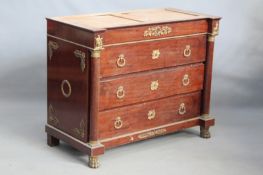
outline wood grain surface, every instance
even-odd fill
[[[168,69],[163,69],[156,71],[149,72],[118,77],[119,78],[109,79],[101,81],[100,90],[100,111],[116,107],[137,103],[141,103],[150,100],[171,96],[176,94],[187,93],[200,90],[203,88],[203,81],[204,65],[200,63],[201,64],[196,64]],[[117,97],[117,93],[120,86],[122,86],[124,90],[124,97],[120,99]],[[182,81],[187,74],[189,78],[189,84],[185,86],[183,85]],[[158,81],[158,88],[155,90],[151,90],[151,86],[154,81]]]
[[[195,117],[200,115],[200,105],[201,95],[200,91],[184,95],[180,95],[153,101],[140,104],[136,105],[132,105],[125,107],[100,112],[99,117],[99,127],[100,139],[108,138],[124,134],[129,133],[162,125]],[[120,117],[123,123],[121,128],[116,129],[114,125],[117,117]],[[154,117],[149,119],[149,112],[154,112],[155,113]],[[185,104],[185,111],[182,111],[181,104]],[[179,110],[184,113],[179,114]]]
[[[102,52],[101,57],[101,76],[105,77],[124,74],[143,71],[169,67],[192,63],[201,62],[205,60],[206,52],[206,35],[198,35],[200,36],[189,37],[174,39],[169,39],[158,41],[145,42],[115,46],[105,48]],[[187,50],[186,46],[190,46],[190,52],[191,52],[189,56],[184,56],[184,51]],[[160,53],[158,58],[153,59],[152,55],[154,51],[158,51]],[[124,56],[125,62],[119,58],[120,54]],[[118,63],[121,65],[119,67]]]
[[[55,124],[48,119],[48,123],[77,138],[83,141],[87,141],[88,139],[87,127],[89,119],[88,118],[89,109],[87,107],[89,103],[88,99],[89,91],[89,62],[90,56],[84,48],[58,40],[49,37],[47,42],[52,41],[57,43],[58,47],[57,49],[52,51],[53,53],[51,58],[47,57],[48,73],[47,89],[48,91],[48,98],[47,105],[49,114],[49,108],[52,104],[53,112],[53,118],[59,121]],[[86,58],[85,61],[86,67],[84,71],[82,72],[80,64],[80,58],[77,58],[74,54],[74,50],[79,50],[85,53]],[[70,84],[71,88],[71,94],[69,97],[65,97],[62,93],[61,89],[61,85],[63,80],[67,80]],[[64,87],[65,92],[68,93],[70,88],[66,85]]]

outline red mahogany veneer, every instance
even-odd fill
[[[200,126],[200,136],[204,138],[210,138],[209,127],[214,125],[214,119],[209,115],[214,39],[218,35],[220,18],[191,12],[169,8],[167,9],[159,9],[137,10],[126,12],[57,17],[47,19],[47,40],[48,92],[48,114],[46,128],[48,146],[55,146],[59,144],[59,140],[63,140],[79,150],[89,155],[89,166],[96,169],[99,165],[98,156],[103,154],[106,149],[178,131],[189,127]]]

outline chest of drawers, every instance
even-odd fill
[[[48,112],[46,128],[48,145],[55,146],[59,144],[59,140],[63,140],[79,150],[89,155],[89,167],[98,168],[98,156],[103,154],[106,149],[151,138],[178,131],[189,127],[200,126],[200,136],[204,138],[210,138],[209,127],[214,125],[214,119],[209,115],[209,111],[214,43],[214,38],[218,34],[220,18],[171,8],[172,9],[159,9],[137,10],[128,12],[58,17],[47,19],[47,34],[48,98],[47,102]]]

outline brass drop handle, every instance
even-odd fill
[[[61,91],[64,97],[68,98],[69,96],[70,98],[71,93],[72,89],[71,91],[71,86],[69,81],[67,80],[63,80],[61,84]],[[64,88],[66,85],[68,87],[68,91],[66,92]]]
[[[155,118],[156,114],[155,110],[153,109],[154,110],[149,110],[148,113],[148,120],[151,120]]]
[[[190,45],[186,45],[184,51],[184,55],[185,57],[189,57],[191,54],[191,46]]]
[[[124,54],[120,54],[117,60],[117,66],[120,67],[120,68],[125,66],[126,62],[126,60]]]
[[[183,77],[182,82],[183,86],[188,86],[190,83],[190,79],[188,74],[185,74]]]
[[[115,120],[114,125],[115,129],[119,129],[122,128],[123,124],[121,117],[117,117]]]
[[[160,50],[158,48],[157,50],[153,50],[152,53],[152,59],[158,59],[160,55]]]
[[[117,98],[120,99],[124,98],[125,94],[124,87],[123,86],[119,86],[116,93]]]
[[[178,111],[180,115],[182,115],[186,113],[186,108],[185,103],[181,103],[179,108]]]

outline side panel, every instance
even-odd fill
[[[82,141],[86,142],[88,139],[87,127],[88,125],[88,113],[89,115],[88,107],[89,77],[89,55],[87,49],[74,44],[65,42],[48,36],[47,46],[48,45],[47,63],[48,67],[48,124],[53,126]]]

